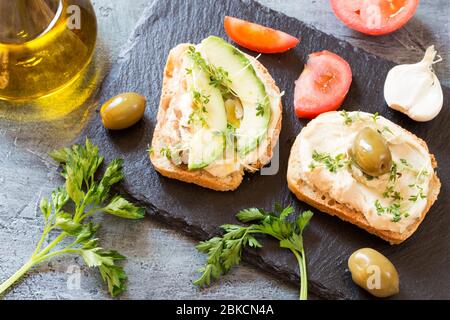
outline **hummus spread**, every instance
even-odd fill
[[[322,115],[312,121],[302,130],[299,151],[299,157],[301,165],[300,175],[302,180],[315,189],[354,210],[363,213],[369,224],[375,228],[401,233],[422,216],[427,204],[427,197],[433,172],[431,158],[427,149],[419,143],[416,138],[385,118],[361,112],[330,112]],[[387,141],[394,163],[390,173],[377,177],[370,177],[366,175],[352,162],[349,151],[357,134],[366,127],[370,127],[381,133]],[[314,153],[328,154],[333,160],[336,156],[342,158],[341,162],[345,164],[332,171],[325,165],[314,162],[313,157]]]

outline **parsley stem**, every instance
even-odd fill
[[[303,247],[301,251],[302,260],[302,264],[301,266],[303,273],[301,280],[301,286],[303,294],[303,298],[306,300],[307,300],[308,294],[308,278],[306,262],[306,257],[305,252]]]
[[[34,253],[33,251],[32,257],[36,256],[39,252],[42,246],[42,245],[46,238],[48,234],[51,229],[49,229],[47,225],[46,225],[39,241],[36,247]]]
[[[42,256],[46,255],[49,251],[66,237],[66,233],[64,232],[62,232],[58,237],[53,240],[50,244],[39,253],[38,254],[33,256],[33,258],[37,258],[38,259]]]
[[[0,285],[0,295],[1,295],[12,285],[18,280],[32,268],[35,264],[34,260],[30,259],[29,261],[24,264],[21,268],[8,279]]]
[[[93,207],[88,211],[81,215],[79,217],[76,222],[80,222],[82,221],[89,216],[97,212],[104,212],[104,208]]]
[[[300,255],[296,250],[291,249],[291,250],[295,256],[298,262],[300,275],[300,288],[299,299],[302,300],[307,300],[308,293],[307,282],[306,261],[305,253],[303,248]]]
[[[79,253],[83,250],[78,249],[67,248],[60,250],[49,253],[36,259],[34,262],[35,265],[40,263],[55,256],[68,253]]]
[[[81,249],[72,249],[71,247],[67,247],[67,248],[50,253],[43,255],[41,254],[37,256],[35,255],[27,262],[17,271],[13,275],[0,285],[0,296],[12,285],[27,273],[31,268],[40,263],[55,256],[68,253],[80,253]]]
[[[77,205],[74,216],[73,217],[73,221],[78,223],[81,222],[82,218],[86,205],[85,206],[85,201],[87,197],[85,197],[81,203],[82,204]]]
[[[300,253],[296,250],[290,249],[293,253],[298,261],[300,277],[300,292],[299,294],[300,300],[307,300],[308,294],[308,289],[307,282],[308,284],[307,274],[306,257],[304,249],[301,250]],[[273,237],[280,241],[283,239],[279,237],[279,236],[272,232],[268,232],[267,230],[263,230],[265,231],[258,229],[254,230],[250,230],[249,233],[260,233],[272,236]]]

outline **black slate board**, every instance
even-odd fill
[[[108,132],[102,126],[96,113],[78,141],[87,136],[99,145],[107,160],[118,157],[124,158],[126,162],[124,191],[147,207],[149,214],[198,239],[206,239],[218,233],[218,226],[225,223],[235,223],[234,214],[240,209],[254,206],[270,209],[276,200],[283,204],[293,203],[298,210],[311,209],[293,197],[287,188],[285,177],[290,148],[296,136],[307,122],[296,118],[292,107],[294,83],[301,71],[309,53],[326,49],[337,53],[349,61],[354,73],[354,83],[345,104],[348,110],[376,111],[426,140],[441,166],[438,171],[443,184],[440,198],[416,234],[402,245],[392,246],[352,225],[318,211],[305,235],[308,259],[310,291],[323,298],[343,299],[370,298],[367,294],[353,284],[346,265],[348,256],[356,249],[369,246],[379,250],[389,257],[398,268],[401,278],[401,293],[395,297],[400,299],[413,298],[450,298],[450,234],[449,202],[447,195],[450,175],[448,150],[450,113],[450,89],[444,88],[446,105],[436,120],[423,124],[415,123],[403,115],[386,108],[382,92],[385,76],[394,63],[378,58],[294,19],[264,7],[253,1],[229,0],[172,0],[159,1],[146,11],[132,38],[131,43],[122,57],[114,66],[104,83],[98,99],[102,102],[116,94],[127,91],[140,92],[148,98],[148,109],[144,120],[131,129],[120,132]],[[146,150],[152,136],[159,101],[163,69],[169,49],[180,43],[187,42],[197,43],[209,35],[225,36],[222,23],[224,15],[236,16],[275,27],[302,38],[302,42],[295,50],[279,55],[264,55],[259,59],[269,70],[281,89],[285,90],[283,127],[280,139],[280,172],[274,176],[247,175],[244,182],[236,192],[220,193],[165,178],[156,173],[148,159]],[[246,260],[273,274],[277,278],[298,284],[297,265],[289,253],[277,249],[275,241],[264,241],[265,247],[262,251],[248,253]]]

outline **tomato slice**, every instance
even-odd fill
[[[323,51],[311,54],[306,65],[304,70],[296,82],[294,98],[296,115],[300,118],[305,118],[312,119],[322,113],[337,110],[343,103],[352,83],[352,72],[348,63],[338,55],[328,51]]]
[[[419,0],[331,0],[331,4],[336,16],[350,28],[368,35],[383,35],[391,33],[403,27],[414,15],[419,4]]]
[[[300,40],[284,32],[233,17],[225,16],[224,23],[225,31],[232,40],[245,48],[261,53],[281,53],[295,47],[300,41]]]

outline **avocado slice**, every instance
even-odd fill
[[[206,167],[219,158],[224,155],[225,140],[225,136],[222,132],[216,131],[206,128],[202,128],[194,134],[190,144],[189,155],[188,170],[196,170],[201,169]]]
[[[237,151],[241,156],[245,156],[256,148],[259,144],[266,136],[271,116],[271,111],[270,100],[267,94],[264,84],[258,76],[249,59],[239,50],[228,43],[222,38],[211,36],[201,42],[199,50],[206,59],[208,63],[212,65],[216,68],[221,68],[228,73],[228,77],[231,82],[230,86],[233,92],[237,95],[241,102],[243,107],[244,113],[239,127],[236,131],[237,141]]]
[[[193,135],[189,145],[189,149],[188,170],[194,170],[201,169],[209,165],[223,155],[225,144],[224,132],[227,130],[227,118],[223,99],[220,90],[211,85],[209,75],[187,55],[186,59],[187,63],[187,79],[188,89],[190,90],[194,100],[202,102],[195,108],[202,108],[201,116],[203,121],[193,124],[197,129]]]

